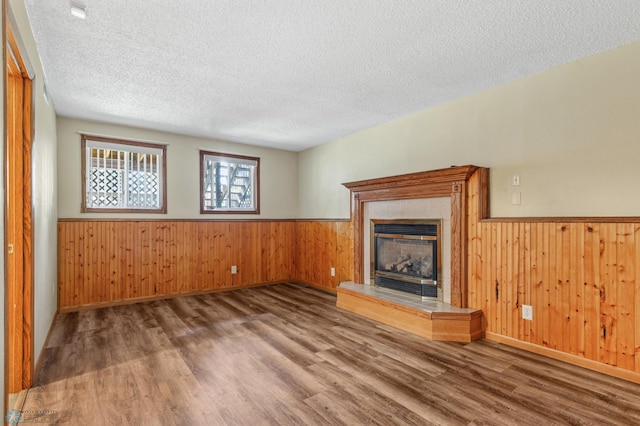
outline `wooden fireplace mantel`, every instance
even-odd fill
[[[364,204],[369,202],[439,197],[451,197],[451,305],[465,309],[468,303],[467,268],[467,218],[468,214],[467,199],[469,180],[475,173],[479,173],[479,213],[482,219],[489,216],[488,203],[488,190],[489,169],[471,165],[455,166],[449,168],[346,183],[342,184],[351,191],[351,198],[352,219],[354,223],[354,282],[363,283],[364,268],[363,259]]]

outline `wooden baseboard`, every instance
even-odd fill
[[[279,280],[267,282],[251,284],[242,286],[227,287],[178,293],[172,293],[153,296],[118,300],[81,305],[64,307],[59,308],[59,313],[64,313],[95,309],[117,306],[131,304],[181,297],[213,293],[243,289],[266,286],[287,283],[292,281],[290,280]]]
[[[518,348],[561,361],[605,374],[611,376],[623,379],[632,382],[640,384],[640,373],[635,372],[606,364],[596,361],[587,359],[576,355],[570,354],[553,349],[522,341],[509,337],[490,332],[485,332],[486,339]]]

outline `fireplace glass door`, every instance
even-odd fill
[[[439,277],[439,243],[441,220],[408,221],[404,220],[388,221],[373,220],[372,225],[372,255],[371,259],[373,280],[375,285],[429,298],[438,297]]]
[[[382,235],[378,235],[375,240],[376,247],[375,268],[376,272],[389,274],[413,281],[423,284],[436,284],[437,276],[437,260],[434,248],[436,244],[435,237],[405,236],[398,238],[390,237]]]

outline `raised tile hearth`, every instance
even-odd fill
[[[433,340],[439,340],[463,342],[469,342],[482,337],[482,311],[469,308],[458,308],[446,303],[433,300],[422,300],[413,296],[364,284],[358,284],[351,282],[342,282],[337,289],[337,306],[341,308],[394,327]]]

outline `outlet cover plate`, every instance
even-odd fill
[[[531,305],[522,305],[522,318],[526,320],[533,320],[533,309]]]

